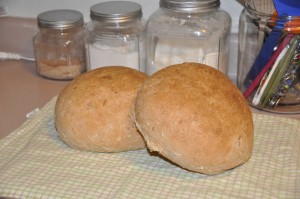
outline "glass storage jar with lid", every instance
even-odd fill
[[[263,2],[246,0],[244,8],[240,16],[239,35],[238,73],[238,86],[251,106],[266,111],[276,113],[300,113],[300,16],[278,16],[273,4],[267,5],[263,4]]]
[[[49,10],[38,15],[37,20],[39,28],[33,38],[33,44],[35,55],[37,72],[42,76],[47,78],[54,79],[65,80],[72,79],[82,73],[85,72],[86,68],[85,52],[84,39],[83,16],[80,12],[73,10]]]
[[[228,56],[229,46],[229,40],[231,24],[231,18],[229,14],[219,8],[220,4],[220,0],[160,0],[159,4],[160,8],[151,15],[148,21],[146,31],[146,73],[150,75],[159,70],[170,65],[185,62],[197,62],[209,65],[221,71],[227,75]]]
[[[145,57],[144,53],[145,33],[145,21],[142,16],[142,9],[140,4],[134,2],[124,1],[110,1],[93,5],[90,10],[90,17],[91,19],[85,30],[87,61],[88,71],[99,67],[117,65],[130,67],[141,71],[145,71]]]

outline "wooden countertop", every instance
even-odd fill
[[[4,137],[17,128],[27,119],[25,115],[37,108],[41,108],[62,90],[64,86],[71,81],[50,80],[42,77],[37,74],[35,68],[35,62],[25,61],[0,61],[0,124],[0,138]],[[300,120],[300,114],[292,114],[288,115],[280,114],[275,114],[279,116],[295,118]],[[253,112],[265,114],[273,114],[255,109],[252,108]]]

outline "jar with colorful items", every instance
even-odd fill
[[[300,113],[300,24],[300,16],[285,15],[278,15],[274,6],[269,12],[265,12],[255,9],[255,4],[251,1],[246,1],[244,9],[240,16],[239,37],[238,70],[238,86],[251,106],[271,112],[280,113]],[[300,3],[298,8],[300,13]]]

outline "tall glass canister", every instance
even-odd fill
[[[140,4],[134,2],[124,1],[109,1],[107,2],[99,3],[92,6],[90,10],[90,15],[91,19],[88,23],[85,30],[85,34],[87,54],[87,64],[88,70],[90,70],[101,67],[106,66],[118,65],[130,67],[141,71],[145,71],[145,56],[144,52],[145,38],[145,21],[142,17],[142,9]]]
[[[300,72],[299,68],[300,64],[300,16],[278,16],[274,8],[269,12],[264,12],[256,9],[252,1],[246,1],[244,9],[240,16],[239,37],[238,78],[238,86],[251,106],[267,111],[277,113],[300,113]]]
[[[159,9],[152,14],[148,21],[146,31],[146,73],[150,75],[159,70],[169,65],[187,62],[196,62],[209,65],[227,74],[230,29],[231,27],[231,19],[229,14],[219,8],[220,4],[220,0],[160,0],[159,5],[160,5]]]

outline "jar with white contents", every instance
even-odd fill
[[[167,66],[184,62],[196,62],[205,64],[214,67],[227,75],[227,71],[229,46],[229,39],[231,24],[231,19],[229,14],[219,8],[220,0],[160,0],[160,8],[150,16],[146,30],[146,73],[150,75],[159,70]]]
[[[87,60],[88,71],[89,70],[105,66],[125,66],[139,70],[144,72],[145,62],[144,48],[145,38],[145,21],[142,17],[142,7],[137,3],[125,1],[110,1],[93,5],[90,10],[90,15],[91,19],[86,28],[85,33]]]

